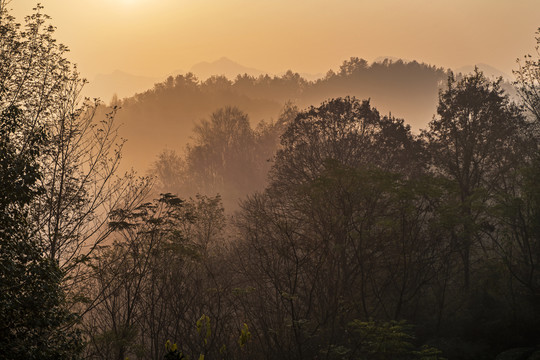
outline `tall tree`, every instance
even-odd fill
[[[309,182],[317,178],[330,160],[351,167],[372,166],[391,171],[406,170],[412,173],[419,170],[419,143],[412,137],[409,126],[404,124],[403,120],[385,116],[381,117],[378,111],[370,106],[370,102],[347,97],[334,99],[324,102],[318,107],[312,107],[298,114],[281,137],[281,147],[276,155],[275,164],[269,176],[275,186],[281,183],[287,186]]]
[[[36,179],[42,191],[32,199],[31,214],[34,235],[48,257],[58,263],[64,274],[63,284],[75,294],[87,268],[85,263],[99,245],[109,234],[107,214],[114,208],[136,203],[144,192],[146,182],[137,182],[133,175],[117,176],[123,142],[118,137],[118,129],[114,121],[115,109],[100,122],[97,117],[98,102],[86,100],[81,102],[80,97],[85,81],[66,57],[67,48],[54,40],[54,27],[48,24],[49,17],[42,13],[42,7],[38,5],[30,16],[26,17],[24,27],[17,23],[7,10],[8,2],[1,1],[0,70],[0,109],[19,108],[18,118],[27,129],[44,128],[49,140],[43,144],[39,158],[41,176]]]
[[[32,225],[29,221],[29,210],[34,200],[43,190],[38,181],[41,176],[40,154],[47,141],[46,130],[41,126],[30,126],[25,123],[17,106],[11,105],[0,112],[0,352],[6,359],[70,359],[76,357],[82,347],[81,340],[77,332],[65,329],[75,320],[73,315],[65,309],[65,297],[61,284],[63,275],[56,261],[44,255],[44,250],[38,238],[34,235]]]
[[[535,49],[536,55],[531,55],[529,54],[524,57],[523,62],[520,61],[518,70],[514,71],[516,78],[515,84],[517,87],[518,92],[525,106],[535,118],[538,124],[540,121],[540,27],[537,32],[536,40],[537,44]]]
[[[163,194],[160,198],[141,206],[134,211],[115,211],[111,225],[116,236],[114,243],[100,250],[100,256],[93,261],[93,290],[101,295],[99,305],[90,312],[86,323],[89,336],[88,357],[108,359],[115,358],[122,360],[127,356],[158,359],[163,358],[164,350],[163,344],[168,340],[180,339],[182,351],[195,354],[210,354],[216,357],[222,344],[230,348],[231,319],[234,315],[234,309],[225,301],[232,290],[228,284],[229,272],[222,266],[223,258],[216,259],[217,255],[223,253],[221,233],[225,220],[219,197],[211,198],[200,196],[195,200],[184,201],[170,194]],[[212,323],[211,334],[202,339],[194,330],[196,322],[204,314],[210,316]]]
[[[279,144],[279,138],[288,123],[292,121],[298,110],[293,104],[287,102],[276,122],[261,121],[254,130],[250,125],[247,114],[234,107],[228,107],[219,109],[212,114],[208,120],[203,120],[195,126],[194,131],[196,135],[193,144],[187,146],[185,158],[178,156],[174,151],[166,150],[161,153],[152,168],[152,173],[157,176],[158,189],[162,192],[169,192],[187,194],[193,196],[198,193],[213,196],[218,193],[222,196],[225,207],[229,210],[237,208],[238,200],[255,191],[264,187],[271,162]]]
[[[516,178],[515,187],[506,192],[501,194],[495,207],[495,214],[501,222],[496,243],[501,254],[511,273],[536,299],[536,304],[540,295],[540,189],[538,185],[538,179],[540,175],[540,155],[538,147],[540,139],[540,27],[536,34],[536,55],[527,55],[520,61],[518,70],[514,71],[516,78],[515,84],[524,106],[531,116],[532,124],[532,145],[529,152],[532,155],[530,161],[524,164],[522,170]]]
[[[277,358],[311,358],[321,353],[329,357],[336,346],[346,347],[347,323],[356,318],[368,319],[374,316],[391,319],[411,315],[410,309],[420,304],[414,294],[421,292],[431,273],[437,249],[426,232],[426,207],[419,189],[423,187],[410,179],[421,172],[421,167],[415,162],[419,144],[401,120],[383,117],[365,101],[359,101],[353,98],[338,98],[299,113],[285,131],[270,176],[270,183],[264,193],[254,195],[242,204],[244,209],[237,218],[243,241],[239,250],[247,286],[253,286],[252,296],[246,294],[246,310],[255,322],[254,329],[263,352]]]
[[[508,177],[512,175],[527,156],[526,137],[528,125],[519,107],[511,102],[500,86],[502,80],[490,81],[479,71],[472,73],[458,81],[450,74],[446,89],[440,93],[436,117],[429,124],[429,129],[423,133],[427,143],[427,156],[431,158],[432,169],[436,175],[450,180],[455,193],[455,211],[453,215],[455,222],[452,232],[452,243],[462,258],[463,282],[465,288],[469,288],[471,275],[471,264],[477,255],[476,250],[480,244],[482,227],[490,223],[486,217],[486,206],[494,194],[508,185]]]

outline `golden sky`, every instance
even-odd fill
[[[83,76],[92,79],[97,73],[110,73],[117,69],[137,75],[160,76],[179,70],[188,71],[193,64],[202,61],[212,61],[225,56],[243,65],[274,73],[280,73],[288,69],[300,72],[324,73],[329,69],[337,69],[343,60],[355,55],[371,61],[380,56],[390,56],[421,61],[440,66],[453,68],[480,63],[486,63],[510,74],[516,67],[515,59],[534,50],[534,33],[540,25],[540,0],[184,0],[41,0],[57,29],[57,39],[71,49],[70,60],[77,63]],[[10,6],[18,19],[31,12],[36,0],[12,0]]]

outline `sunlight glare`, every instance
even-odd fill
[[[138,2],[140,1],[137,0],[120,0],[120,2],[124,5],[134,5]]]

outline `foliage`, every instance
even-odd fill
[[[410,315],[423,301],[414,295],[425,292],[438,261],[445,253],[433,236],[428,224],[429,208],[424,198],[432,190],[419,175],[422,166],[407,163],[407,156],[412,156],[420,146],[400,120],[380,116],[368,103],[349,98],[331,100],[299,114],[285,132],[270,177],[271,182],[264,193],[254,195],[243,203],[243,210],[237,221],[242,240],[237,250],[243,261],[240,270],[254,290],[246,296],[248,310],[254,320],[263,351],[279,358],[310,358],[321,352],[335,352],[344,349],[347,323],[353,318],[376,318],[397,319]]]
[[[125,160],[134,166],[142,163],[150,165],[154,158],[144,149],[131,144],[147,143],[152,148],[161,149],[166,146],[176,151],[183,151],[184,144],[191,142],[193,122],[203,118],[207,118],[217,109],[228,107],[237,107],[249,115],[254,126],[262,119],[277,121],[284,104],[290,101],[302,109],[322,102],[326,99],[350,95],[362,99],[371,99],[371,103],[384,114],[391,112],[405,118],[414,129],[418,129],[426,124],[432,116],[437,104],[437,92],[447,77],[445,69],[413,61],[388,61],[381,63],[370,63],[364,71],[356,70],[347,64],[353,60],[345,60],[342,65],[351,67],[351,73],[342,75],[339,69],[330,70],[328,76],[316,80],[308,81],[297,73],[290,71],[277,76],[263,75],[256,77],[240,73],[235,79],[216,77],[205,82],[188,73],[168,78],[146,91],[122,100],[119,104],[122,108],[118,115],[119,122],[124,123],[123,134],[131,141],[126,145]],[[163,125],[170,129],[166,132],[157,130]],[[149,126],[149,119],[153,119],[153,126]]]
[[[245,323],[244,322],[238,341],[239,346],[242,348],[250,341],[251,337],[251,333],[247,324]]]
[[[463,283],[465,288],[469,288],[471,273],[470,266],[475,256],[474,251],[479,243],[482,226],[488,227],[489,221],[486,217],[487,205],[497,191],[505,191],[515,173],[527,158],[535,140],[524,136],[531,130],[518,106],[511,102],[500,86],[501,80],[492,82],[476,69],[474,73],[456,81],[453,76],[449,76],[447,88],[439,94],[438,116],[429,123],[429,130],[423,132],[427,145],[427,149],[434,174],[450,180],[455,190],[455,198],[456,210],[452,215],[456,223],[452,231],[452,242],[462,257],[463,269]]]
[[[492,208],[492,215],[498,222],[500,229],[493,238],[498,251],[513,277],[526,288],[529,293],[535,298],[540,297],[540,275],[539,271],[540,257],[540,188],[537,183],[540,176],[540,160],[537,154],[529,164],[521,169],[516,185],[516,191],[498,194],[497,202]]]
[[[253,129],[246,114],[235,107],[227,107],[219,109],[212,114],[209,119],[200,121],[194,128],[195,136],[194,143],[187,147],[185,156],[181,157],[171,150],[163,151],[154,163],[152,171],[157,177],[159,190],[174,193],[180,193],[192,196],[199,194],[211,196],[219,193],[227,210],[236,210],[238,200],[263,187],[275,151],[278,146],[278,139],[287,124],[295,115],[298,109],[293,105],[288,103],[277,121],[269,123],[262,121]]]
[[[362,359],[366,358],[371,359],[400,359],[443,360],[440,351],[432,347],[425,345],[418,349],[413,345],[414,337],[411,333],[412,327],[403,321],[382,322],[355,320],[348,324],[352,332],[355,346],[353,350],[353,358]]]
[[[80,76],[75,66],[66,59],[67,48],[56,41],[54,37],[55,28],[48,24],[49,17],[42,13],[42,6],[38,5],[30,16],[26,16],[24,28],[16,22],[7,10],[7,2],[1,1],[1,6],[0,103],[0,108],[8,110],[16,107],[22,130],[19,138],[23,143],[34,129],[43,129],[47,135],[47,141],[41,144],[39,156],[40,174],[35,183],[42,190],[33,197],[28,215],[31,219],[32,237],[39,241],[42,251],[62,269],[62,286],[66,291],[68,302],[82,314],[93,305],[93,300],[84,295],[88,293],[83,282],[87,276],[88,262],[97,248],[111,234],[107,225],[109,211],[120,206],[127,207],[136,205],[147,190],[148,180],[139,181],[132,175],[116,177],[120,159],[123,141],[118,140],[118,129],[114,122],[115,110],[104,116],[104,120],[98,121],[96,112],[99,105],[99,101],[79,100],[85,81]]]
[[[204,312],[219,320],[235,315],[224,313],[222,299],[224,282],[220,280],[227,273],[221,274],[210,261],[222,251],[219,241],[224,221],[223,209],[219,197],[211,198],[199,196],[195,199],[183,200],[171,194],[162,194],[160,198],[129,211],[119,210],[113,214],[111,224],[116,240],[112,245],[101,249],[99,256],[93,263],[93,290],[100,294],[99,304],[87,317],[87,332],[91,335],[88,353],[97,358],[105,358],[129,356],[144,356],[159,358],[164,356],[163,343],[167,339],[182,339],[182,354],[218,354],[218,342],[216,338],[225,336],[229,330],[221,324],[210,323],[210,316],[197,314]],[[195,322],[197,331],[192,330]]]
[[[178,347],[176,343],[175,343],[171,345],[170,341],[168,339],[165,345],[166,353],[164,357],[164,360],[178,360],[185,359],[184,355]]]
[[[111,224],[124,239],[102,253],[95,279],[105,291],[102,311],[94,313],[99,335],[129,328],[131,337],[115,338],[117,348],[126,345],[125,353],[136,354],[137,342],[147,349],[136,356],[162,358],[165,354],[161,345],[167,338],[182,339],[182,352],[169,349],[171,356],[192,355],[210,358],[289,359],[440,359],[443,353],[451,359],[493,358],[498,352],[515,345],[530,345],[540,318],[537,305],[537,162],[533,155],[538,139],[524,135],[531,129],[521,109],[511,102],[497,81],[489,81],[479,71],[456,80],[450,75],[447,88],[440,93],[438,114],[423,133],[416,137],[402,119],[381,115],[369,102],[350,98],[334,98],[300,112],[290,111],[286,120],[252,129],[243,112],[232,108],[218,110],[209,120],[199,123],[199,142],[189,148],[185,158],[165,153],[159,167],[170,181],[184,184],[189,169],[213,172],[209,180],[232,184],[237,174],[249,177],[250,168],[230,174],[228,165],[244,145],[254,152],[272,148],[261,143],[275,144],[275,133],[283,131],[265,189],[246,197],[228,229],[219,196],[200,195],[184,202],[170,194],[133,212],[124,212]],[[351,63],[344,77],[364,71],[361,64]],[[240,159],[254,159],[257,155],[241,153]],[[95,337],[95,349],[107,348]],[[168,207],[177,208],[179,216],[171,216]]]
[[[44,173],[43,160],[44,149],[51,143],[49,129],[44,118],[54,110],[55,90],[65,84],[64,62],[61,57],[64,48],[54,46],[50,28],[43,29],[44,17],[38,7],[33,15],[27,18],[27,29],[23,32],[6,10],[6,2],[0,1],[1,58],[0,63],[0,269],[0,350],[3,357],[11,359],[75,359],[83,348],[79,332],[70,327],[77,322],[77,317],[66,309],[66,300],[62,285],[64,273],[56,260],[45,255],[47,250],[35,233],[36,229],[30,215],[36,200],[46,191],[41,182]],[[49,97],[39,99],[35,96],[42,93],[53,94]]]
[[[139,357],[163,358],[164,339],[182,339],[182,352],[168,347],[170,356],[192,355],[207,358],[284,359],[439,359],[443,354],[450,359],[491,359],[507,348],[534,345],[540,317],[539,296],[539,187],[538,135],[536,119],[510,100],[501,80],[490,81],[478,70],[455,79],[452,74],[439,94],[437,113],[423,133],[415,136],[403,120],[379,114],[370,100],[360,101],[353,97],[335,98],[300,111],[290,105],[278,120],[252,127],[245,113],[233,107],[222,108],[197,125],[197,136],[184,157],[165,152],[155,167],[163,187],[168,183],[180,194],[204,189],[205,193],[184,202],[167,195],[173,203],[182,204],[180,213],[194,215],[170,222],[159,216],[147,218],[126,211],[115,225],[117,234],[130,234],[103,253],[94,278],[104,290],[103,310],[93,314],[95,356],[105,358],[113,354],[101,338],[108,336],[113,345]],[[136,98],[144,102],[157,95],[187,101],[182,95],[201,92],[215,96],[233,96],[232,89],[263,93],[270,88],[300,97],[324,92],[331,86],[353,94],[361,88],[357,82],[375,77],[384,85],[390,72],[400,82],[400,71],[408,70],[432,85],[441,79],[439,70],[423,79],[425,65],[389,61],[370,65],[362,59],[352,58],[321,81],[309,83],[292,73],[277,78],[240,76],[234,82],[216,76],[203,84],[191,76],[177,77]],[[537,88],[536,62],[527,60],[518,73],[518,84],[524,101]],[[226,219],[217,193],[248,195],[233,216]],[[258,191],[250,183],[271,168],[265,189]],[[144,205],[148,215],[160,206]],[[170,236],[174,235],[176,246],[171,250]],[[535,103],[525,104],[533,115]],[[272,162],[259,164],[271,156]]]
[[[540,120],[540,27],[537,32],[536,40],[537,44],[535,48],[536,56],[534,56],[529,54],[524,57],[523,62],[518,60],[519,69],[513,72],[516,77],[515,86],[516,84],[518,92],[525,106],[530,112],[539,124]]]
[[[67,326],[77,319],[65,309],[65,298],[61,287],[62,275],[57,263],[43,255],[43,250],[36,238],[32,236],[32,227],[28,220],[29,206],[34,198],[42,191],[37,182],[41,175],[38,161],[41,148],[47,139],[43,128],[25,129],[18,109],[12,106],[1,113],[0,131],[0,238],[0,351],[6,358],[15,359],[37,358],[48,359],[66,359],[75,357],[81,349],[81,339],[76,331],[64,330]]]

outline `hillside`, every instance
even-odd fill
[[[338,71],[330,70],[323,79],[308,81],[298,74],[290,71],[281,76],[260,75],[256,77],[248,74],[240,75],[231,80],[224,76],[212,76],[203,82],[191,73],[168,78],[151,89],[119,101],[121,109],[116,117],[122,125],[121,135],[128,140],[124,153],[124,166],[144,172],[155,158],[157,154],[165,148],[182,151],[189,140],[193,125],[219,108],[226,106],[236,106],[248,114],[253,125],[262,120],[275,120],[284,104],[289,101],[302,108],[318,104],[326,99],[343,96],[354,96],[358,98],[371,100],[371,104],[383,114],[388,114],[405,119],[415,132],[424,127],[431,119],[435,112],[438,90],[447,77],[445,69],[413,61],[409,62],[387,60],[370,64],[363,59],[353,58],[343,62]]]

